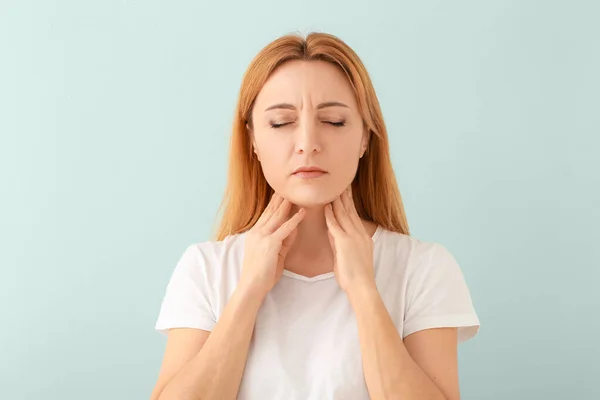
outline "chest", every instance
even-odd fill
[[[293,274],[286,274],[282,278],[265,299],[257,316],[248,354],[244,373],[238,394],[238,399],[331,400],[335,399],[352,400],[365,400],[369,399],[362,366],[362,359],[356,317],[346,295],[339,286],[333,275],[314,280],[305,280]],[[376,284],[386,308],[398,330],[402,333],[405,308],[405,280],[403,263],[377,247],[374,256]],[[219,316],[226,302],[222,299],[215,302],[218,306],[215,313]],[[221,293],[232,292],[236,285],[222,287]]]
[[[239,393],[239,399],[271,398],[294,399],[369,399],[364,379],[358,331],[354,313],[345,295],[332,279],[307,285],[293,282],[277,286],[266,299],[258,315],[249,351],[244,375]]]

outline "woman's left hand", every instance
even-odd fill
[[[336,199],[325,207],[325,216],[328,229],[330,242],[334,255],[334,273],[341,288],[347,293],[357,287],[375,284],[373,265],[373,241],[367,232],[356,210],[352,196],[350,187]]]

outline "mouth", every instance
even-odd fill
[[[321,168],[312,166],[310,167],[300,167],[295,170],[292,174],[294,176],[302,179],[306,179],[317,178],[327,174],[327,172]]]

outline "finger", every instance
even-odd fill
[[[282,248],[280,252],[280,254],[284,257],[285,257],[291,248],[297,236],[297,233],[298,229],[296,226],[291,232],[282,242]]]
[[[330,245],[333,251],[333,260],[335,266],[336,261],[335,242],[335,240],[332,234],[328,230],[328,237]]]
[[[336,218],[333,209],[333,207],[330,203],[325,206],[325,217],[327,226],[333,237],[343,234],[344,232],[343,228],[341,227]]]
[[[347,233],[352,232],[354,228],[352,222],[349,217],[348,213],[347,213],[340,197],[337,197],[333,202],[333,211],[336,220],[343,230]]]
[[[335,258],[335,239],[331,232],[329,230],[328,233],[328,237],[329,243],[331,247],[334,251],[333,252]]]
[[[355,229],[359,232],[364,232],[364,226],[356,210],[351,190],[350,186],[346,191],[342,194],[341,199],[348,216],[352,223]]]
[[[302,208],[297,212],[288,220],[279,227],[273,234],[273,235],[283,243],[285,239],[289,237],[303,219],[306,214],[306,210]]]
[[[283,200],[282,196],[274,192],[267,206],[261,215],[255,225],[259,227],[266,225],[265,224],[271,217],[273,213],[279,206]]]
[[[265,223],[264,228],[268,234],[275,232],[285,221],[289,215],[292,204],[289,200],[283,199],[276,210],[272,214],[269,220]]]

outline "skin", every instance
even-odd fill
[[[237,395],[257,314],[265,297],[281,277],[283,268],[305,276],[313,276],[333,271],[356,315],[365,379],[371,399],[459,400],[457,356],[457,334],[454,328],[428,329],[401,338],[386,309],[376,287],[373,271],[373,235],[377,225],[360,219],[355,209],[349,187],[355,175],[359,160],[364,154],[368,140],[350,83],[337,67],[322,61],[291,61],[280,66],[265,84],[256,101],[249,130],[256,155],[260,160],[265,178],[276,192],[257,224],[246,234],[247,245],[240,282],[212,332],[193,329],[170,329],[162,367],[151,399],[234,399]],[[292,173],[298,166],[316,166],[328,172],[318,178],[302,179]],[[344,104],[331,106],[331,102]]]
[[[369,137],[365,130],[353,90],[344,74],[338,67],[324,61],[292,61],[280,66],[271,76],[262,89],[255,102],[252,115],[253,126],[250,130],[255,152],[261,163],[266,180],[277,193],[293,203],[292,214],[300,207],[306,208],[307,214],[298,228],[297,237],[286,258],[286,269],[309,277],[333,271],[333,252],[329,244],[328,230],[325,222],[324,207],[342,193],[351,183],[355,175],[360,157],[365,153]],[[291,174],[298,166],[318,166],[328,171],[324,176],[314,179],[300,179]],[[363,221],[366,230],[372,235],[377,226],[371,222]],[[342,104],[326,106],[333,102]]]

